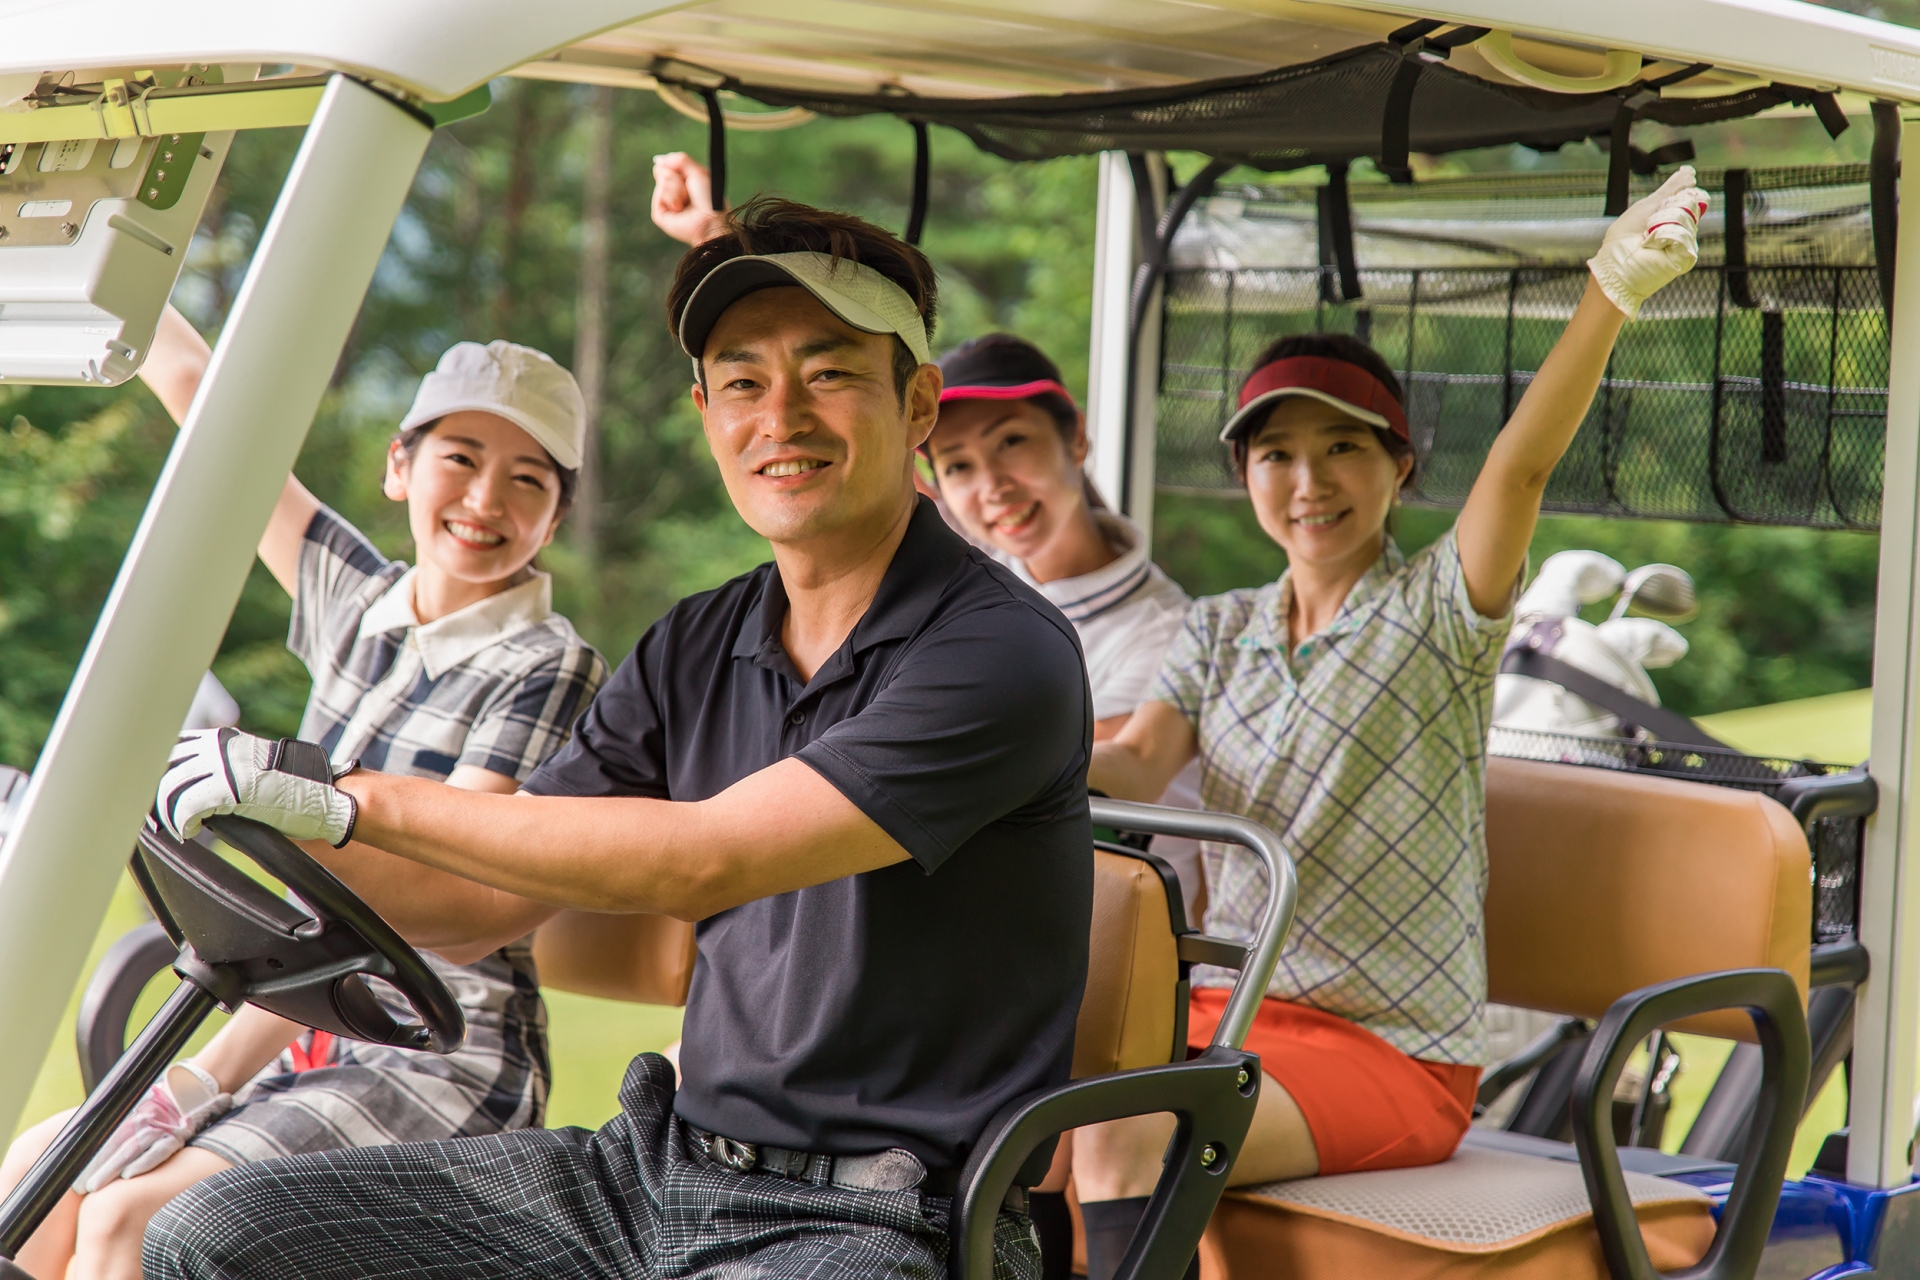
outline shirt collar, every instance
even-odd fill
[[[1129,597],[1150,575],[1146,543],[1130,520],[1110,511],[1094,511],[1092,516],[1109,546],[1121,553],[1114,561],[1087,574],[1041,583],[1032,578],[1021,561],[1012,561],[1012,569],[1056,606],[1069,620],[1077,623],[1086,621]]]
[[[363,639],[404,628],[409,633],[405,641],[421,654],[426,674],[433,680],[499,641],[544,621],[551,613],[551,575],[537,571],[526,581],[422,625],[414,609],[414,588],[418,567],[411,567],[363,613],[357,634]]]
[[[1386,537],[1382,551],[1351,589],[1331,623],[1318,635],[1330,636],[1352,631],[1364,623],[1381,596],[1405,566],[1406,558],[1391,537]],[[1287,620],[1293,598],[1290,568],[1277,581],[1262,589],[1252,623],[1243,634],[1243,641],[1254,646],[1285,652],[1289,649]]]
[[[817,671],[811,684],[819,684],[850,672],[852,656],[882,642],[911,635],[931,613],[955,568],[968,555],[968,544],[950,529],[930,499],[918,497],[907,529],[866,612],[850,634],[845,644]],[[743,621],[731,655],[755,659],[758,665],[792,675],[793,669],[781,644],[780,633],[787,606],[787,596],[777,566],[768,566],[762,590]]]

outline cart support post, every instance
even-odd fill
[[[1920,129],[1905,134],[1900,216],[1917,224],[1900,237],[1896,262],[1874,656],[1871,758],[1881,797],[1878,811],[1868,822],[1861,878],[1859,931],[1873,962],[1856,1014],[1847,1174],[1855,1184],[1890,1188],[1908,1182],[1916,1083],[1916,1036],[1920,1034],[1920,607],[1920,427]]]
[[[425,120],[354,80],[334,76],[306,133],[195,400],[163,470],[34,773],[19,818],[0,857],[0,973],[8,976],[0,1006],[9,1052],[0,1056],[0,1133],[12,1132],[82,966],[200,677],[213,657],[254,558],[255,546],[299,451],[432,133]]]
[[[1160,335],[1159,288],[1149,306],[1137,353],[1132,350],[1130,339],[1132,293],[1142,260],[1141,243],[1154,229],[1140,227],[1140,205],[1128,159],[1124,152],[1103,152],[1100,157],[1087,410],[1092,478],[1101,496],[1140,526],[1142,537],[1151,545],[1155,408]],[[1133,430],[1128,431],[1129,381],[1137,382],[1133,399]],[[1157,210],[1164,201],[1158,190],[1148,197]]]

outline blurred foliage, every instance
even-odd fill
[[[509,337],[573,363],[588,89],[503,80],[491,110],[436,135],[298,464],[298,475],[393,556],[410,553],[403,512],[379,494],[380,456],[417,380],[452,341]],[[727,505],[687,397],[688,373],[663,324],[662,296],[680,250],[648,221],[651,156],[680,148],[704,155],[706,130],[645,94],[616,95],[599,560],[590,565],[564,535],[542,558],[556,578],[556,604],[615,661],[673,600],[746,569],[767,553]],[[44,739],[173,437],[164,412],[138,382],[114,391],[0,387],[0,761],[30,766]],[[1546,520],[1535,558],[1569,544],[1602,548],[1629,564],[1665,558],[1696,573],[1705,599],[1701,620],[1686,627],[1696,654],[1655,679],[1678,706],[1698,712],[1858,686],[1867,682],[1874,539],[1781,530]],[[1049,349],[1078,395],[1086,384],[1096,175],[1092,158],[1013,166],[982,155],[956,133],[934,130],[932,202],[924,242],[944,281],[937,349],[996,327],[1020,331]],[[910,187],[912,131],[897,119],[819,120],[792,132],[733,134],[728,143],[731,193],[776,192],[902,226]],[[234,145],[175,299],[211,339],[224,323],[301,135],[285,130],[242,134]],[[256,566],[213,665],[258,731],[291,733],[306,695],[306,673],[283,647],[288,600]],[[1191,591],[1213,591],[1271,579],[1283,561],[1240,502],[1161,495],[1156,531],[1160,558]],[[1863,159],[1870,132],[1862,121],[1833,142],[1809,119],[1782,119],[1696,130],[1703,163],[1812,163]],[[1518,167],[1599,167],[1600,153],[1582,145],[1546,157],[1512,147],[1421,162],[1424,174]],[[1406,512],[1400,531],[1410,545],[1438,535],[1445,513]],[[1635,142],[1657,146],[1659,130],[1644,125]],[[1311,171],[1271,180],[1318,181]]]
[[[410,554],[403,510],[378,492],[382,452],[419,379],[453,341],[507,337],[573,363],[587,91],[558,84],[500,81],[491,111],[439,133],[433,141],[297,466],[297,475],[393,556]],[[616,662],[667,605],[766,559],[766,545],[739,522],[720,487],[687,395],[690,377],[664,326],[664,290],[682,250],[648,220],[652,156],[681,148],[703,157],[706,130],[645,94],[616,94],[599,562],[588,566],[564,535],[542,558],[556,578],[556,605]],[[158,404],[138,381],[115,391],[0,388],[0,703],[0,761],[30,766],[45,737],[174,435]],[[923,241],[943,279],[938,346],[997,328],[1019,329],[1049,347],[1078,395],[1084,392],[1089,333],[1095,162],[1089,158],[1015,167],[982,155],[959,135],[935,131],[930,212]],[[795,132],[736,133],[728,140],[732,194],[777,193],[903,226],[914,150],[911,128],[896,120],[816,121]],[[205,217],[174,301],[212,340],[218,336],[300,138],[298,130],[240,134]],[[213,667],[242,705],[248,728],[291,734],[307,694],[306,672],[284,647],[288,599],[256,565]]]

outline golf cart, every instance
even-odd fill
[[[1476,457],[1526,380],[1532,335],[1581,284],[1560,260],[1375,267],[1362,253],[1368,199],[1346,168],[1363,156],[1396,181],[1412,178],[1412,156],[1517,142],[1543,149],[1604,137],[1610,164],[1586,218],[1619,210],[1662,160],[1633,146],[1636,120],[1679,129],[1768,112],[1809,112],[1833,130],[1870,118],[1877,146],[1864,185],[1872,264],[1774,279],[1746,253],[1745,216],[1772,177],[1720,175],[1722,257],[1655,301],[1621,348],[1662,332],[1712,333],[1710,380],[1614,369],[1584,439],[1603,442],[1581,510],[1869,525],[1882,531],[1871,779],[1761,778],[1762,788],[1701,786],[1705,749],[1622,769],[1496,758],[1489,770],[1488,956],[1493,998],[1585,1027],[1493,1072],[1530,1077],[1554,1131],[1485,1130],[1444,1166],[1222,1192],[1260,1077],[1239,1046],[1291,916],[1290,870],[1269,834],[1235,819],[1102,805],[1095,817],[1123,829],[1239,840],[1266,857],[1271,901],[1253,946],[1189,933],[1174,889],[1149,860],[1109,851],[1098,918],[1139,926],[1098,933],[1074,1083],[998,1118],[968,1168],[956,1234],[956,1274],[987,1276],[986,1213],[1046,1134],[1108,1116],[1174,1110],[1183,1124],[1123,1275],[1178,1276],[1198,1246],[1215,1274],[1758,1275],[1897,1275],[1920,1257],[1920,1213],[1909,1156],[1920,1022],[1920,889],[1904,805],[1920,762],[1910,695],[1919,655],[1911,621],[1920,520],[1920,236],[1896,250],[1902,189],[1920,194],[1920,166],[1901,171],[1900,103],[1920,101],[1920,33],[1786,0],[1483,0],[1419,6],[1133,0],[1098,12],[1049,0],[1015,6],[651,4],[638,0],[240,8],[68,0],[11,13],[0,87],[0,378],[113,386],[137,369],[234,129],[305,124],[305,140],[0,855],[0,971],[18,974],[3,1007],[16,1046],[48,1043],[180,724],[434,128],[485,107],[489,79],[504,74],[650,90],[708,122],[717,189],[726,189],[726,130],[796,125],[818,114],[889,113],[921,137],[940,124],[1011,160],[1101,153],[1090,409],[1096,483],[1146,529],[1160,469],[1180,460],[1181,404],[1198,430],[1256,341],[1240,271],[1181,265],[1179,233],[1234,166],[1327,169],[1312,199],[1315,259],[1252,300],[1269,315],[1364,330],[1411,374],[1422,460]],[[212,1002],[293,1000],[342,1034],[444,1045],[457,1038],[429,985],[399,983],[418,1020],[377,1025],[342,984],[315,998],[320,971],[406,975],[417,962],[375,917],[257,832],[229,822],[219,834],[298,893],[308,912],[249,898],[221,858],[142,835],[137,856],[186,992],[107,1074],[80,1117],[0,1213],[0,1253],[12,1249],[85,1151],[171,1052],[179,1026]],[[1647,1131],[1644,1114],[1616,1133],[1615,1083],[1640,1045],[1670,1026],[1743,1040],[1715,1150],[1670,1156],[1629,1142]],[[545,942],[554,984],[657,997],[675,982],[617,964],[683,950],[608,942],[653,925],[564,918]],[[1813,1078],[1850,1048],[1849,1133],[1821,1175],[1785,1184],[1786,1157]],[[1215,1046],[1184,1063],[1184,969],[1199,961],[1242,971]],[[1884,383],[1807,370],[1798,333],[1811,314],[1850,343],[1878,311]],[[1433,364],[1432,316],[1490,306],[1499,368]],[[1649,445],[1629,432],[1640,405],[1706,406],[1705,428]],[[1845,880],[1846,931],[1815,949],[1815,876]],[[0,1115],[19,1114],[38,1055],[0,1059]],[[1822,1031],[1820,999],[1844,990],[1848,1034]],[[1648,507],[1631,476],[1675,478],[1667,507]],[[1211,158],[1185,185],[1171,183],[1167,151]],[[917,232],[928,198],[923,141],[908,232]],[[1818,822],[1853,824],[1824,867]],[[1808,405],[1821,466],[1803,465]]]

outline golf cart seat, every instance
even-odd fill
[[[1714,1245],[1715,1275],[1751,1276],[1771,1223],[1806,1078],[1805,996],[1809,954],[1809,855],[1804,833],[1785,808],[1763,795],[1637,774],[1494,757],[1489,761],[1487,943],[1491,1000],[1568,1016],[1601,1018],[1575,1088],[1574,1129],[1578,1146],[1476,1129],[1451,1160],[1426,1168],[1342,1175],[1242,1189],[1224,1197],[1202,1250],[1209,1280],[1238,1280],[1282,1274],[1302,1280],[1358,1276],[1579,1278],[1645,1274],[1622,1264],[1640,1240],[1653,1267],[1665,1271],[1696,1264]],[[1713,1202],[1680,1174],[1731,1182],[1733,1167],[1615,1145],[1611,1122],[1613,1086],[1635,1044],[1658,1025],[1761,1043],[1775,1088],[1764,1092],[1747,1150],[1752,1195],[1727,1202],[1717,1243]],[[1770,1006],[1760,1019],[1730,1007],[1760,1004],[1753,991],[1763,977],[1770,979]]]
[[[1090,973],[1077,1027],[1073,1077],[1080,1078],[1173,1061],[1176,1043],[1185,1057],[1185,986],[1173,925],[1181,910],[1177,877],[1164,863],[1124,850],[1096,852]],[[694,925],[658,915],[611,915],[564,910],[542,925],[535,935],[534,954],[543,986],[594,996],[638,1003],[684,1006],[695,960]]]

